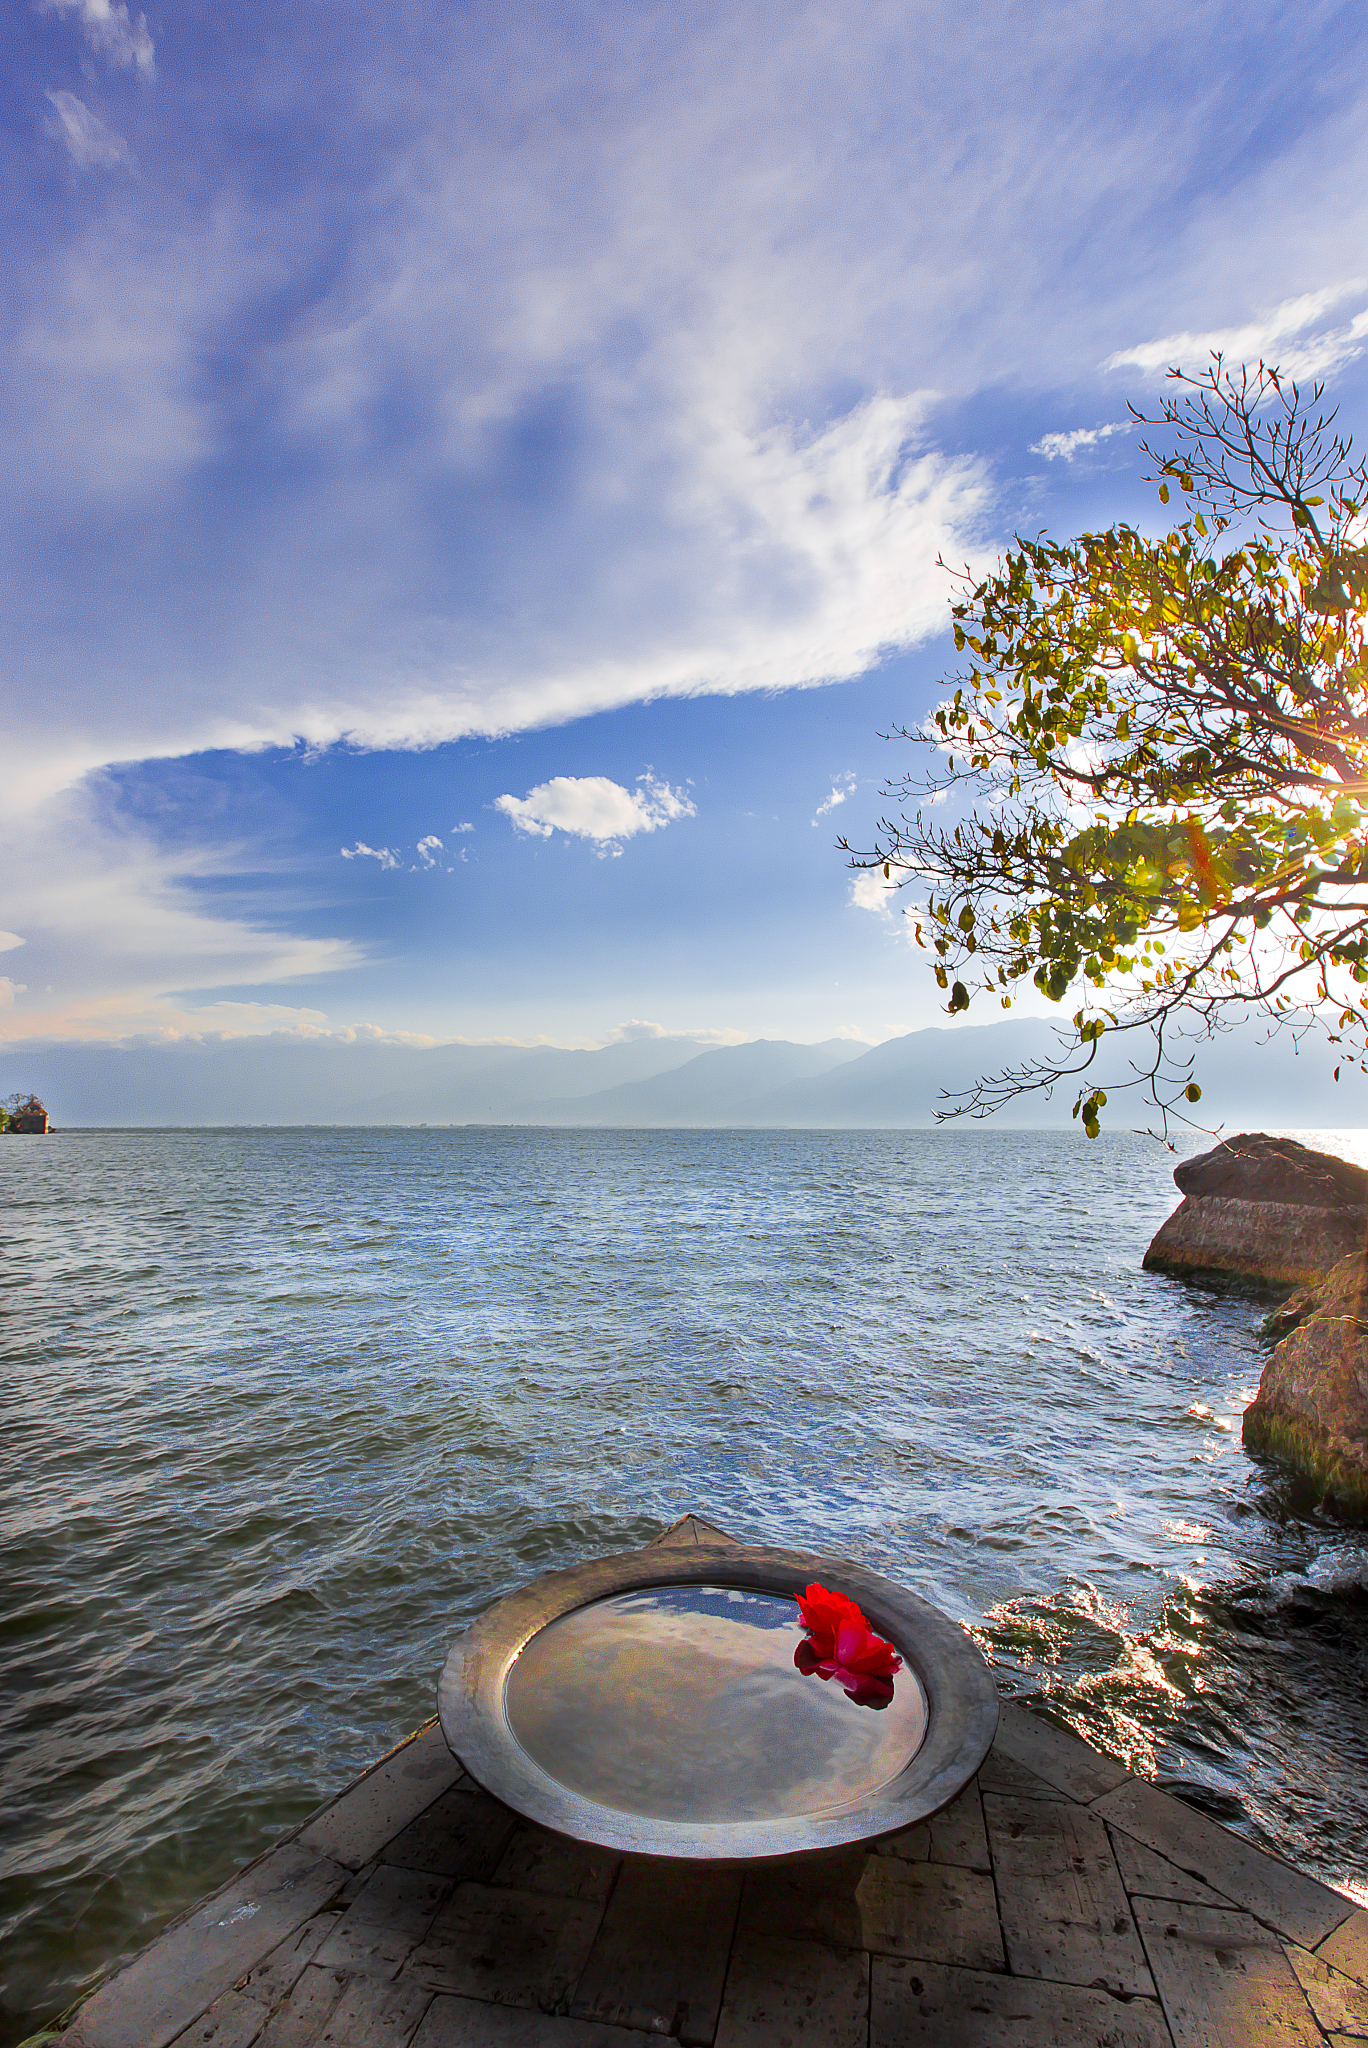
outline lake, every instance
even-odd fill
[[[1279,1471],[1244,1454],[1238,1424],[1261,1371],[1260,1301],[1141,1272],[1146,1242],[1176,1201],[1170,1154],[1143,1137],[988,1128],[887,1132],[456,1129],[93,1131],[0,1142],[9,1245],[3,1271],[3,1856],[0,1867],[3,2040],[16,2041],[433,1711],[436,1677],[455,1627],[535,1572],[641,1542],[691,1508],[745,1539],[836,1551],[902,1580],[971,1627],[1007,1691],[1034,1699],[1128,1764],[1362,1899],[1368,1861],[1368,1539],[1325,1520]]]

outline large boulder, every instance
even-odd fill
[[[1318,1288],[1303,1319],[1276,1346],[1262,1374],[1257,1397],[1245,1413],[1243,1440],[1250,1450],[1276,1452],[1316,1482],[1323,1492],[1360,1519],[1368,1518],[1368,1258],[1361,1249],[1336,1264]]]
[[[1184,1199],[1154,1237],[1143,1259],[1146,1269],[1192,1274],[1207,1273],[1282,1287],[1318,1281],[1343,1260],[1368,1250],[1368,1171],[1285,1138],[1246,1132],[1178,1165],[1173,1176]]]

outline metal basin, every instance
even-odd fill
[[[860,1566],[796,1551],[718,1542],[677,1549],[650,1546],[547,1575],[501,1601],[455,1642],[439,1682],[439,1713],[448,1744],[477,1782],[514,1810],[564,1835],[618,1851],[690,1860],[745,1861],[833,1848],[909,1827],[949,1803],[979,1768],[997,1730],[997,1693],[983,1659],[964,1632],[926,1601]],[[793,1652],[802,1638],[795,1598],[814,1580],[850,1596],[905,1660],[883,1710],[857,1705],[838,1684],[796,1669]]]

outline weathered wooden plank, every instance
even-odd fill
[[[1368,1989],[1356,1979],[1342,1973],[1323,1961],[1320,1955],[1313,1954],[1292,1943],[1284,1943],[1284,1950],[1320,2026],[1328,2032],[1359,2038],[1368,2037]]]
[[[177,2039],[172,2048],[190,2048],[190,2043],[212,2042],[214,2048],[247,2048],[258,2036],[271,2012],[284,2001],[335,1924],[336,1915],[327,1911],[312,1918],[209,2006]]]
[[[566,2003],[582,1972],[604,1912],[599,1903],[463,1882],[435,1919],[426,1940],[410,1958],[409,1970],[433,1989],[504,2004],[549,2008]]]
[[[406,1973],[394,1982],[372,1976],[352,1978],[309,2048],[405,2048],[432,1999],[432,1993]]]
[[[525,1824],[514,1834],[493,1874],[492,1882],[519,1889],[604,1902],[609,1896],[621,1859],[613,1853],[563,1838],[533,1824]]]
[[[860,1918],[860,1946],[874,1952],[907,1956],[987,1970],[1005,1968],[993,1879],[975,1871],[932,1864],[908,1864],[896,1858],[870,1857],[855,1894]]]
[[[986,1973],[897,1958],[875,1957],[872,1962],[870,2048],[1171,2048],[1169,2032],[1157,2003],[1147,1998],[1122,2002],[1101,1990]]]
[[[1356,1907],[1342,1918],[1341,1922],[1328,1937],[1317,1945],[1317,1954],[1333,1967],[1368,1985],[1368,1913]]]
[[[164,1932],[147,1950],[107,1981],[80,2010],[64,2038],[64,2048],[163,2048],[274,1948],[319,1911],[347,1880],[345,1867],[292,1842],[265,1854],[197,1909]]]
[[[1054,1799],[1065,1796],[1057,1786],[1049,1784],[1035,1772],[1006,1754],[995,1742],[978,1773],[977,1781],[981,1792],[994,1791],[1012,1796]]]
[[[232,1990],[222,1995],[182,2033],[177,2036],[172,2048],[253,2048],[269,2017],[269,2011],[260,2001],[243,1992]]]
[[[438,1910],[452,1888],[446,1878],[380,1864],[352,1905],[342,1914],[314,1958],[319,1967],[387,1977],[395,1976],[413,1948],[423,1940]]]
[[[1012,1972],[1019,1975],[1103,1988],[1121,1995],[1153,1995],[1153,1986],[1105,1826],[1086,1810],[1067,1802],[1026,1800],[988,1793],[984,1802],[997,1882],[998,1904]]]
[[[925,1861],[990,1872],[991,1866],[978,1784],[973,1780],[958,1798],[928,1821],[883,1839],[876,1845],[878,1854],[897,1856],[908,1862]]]
[[[1119,1829],[1111,1831],[1112,1845],[1127,1893],[1187,1903],[1229,1907],[1231,1901]]]
[[[337,1914],[331,1904],[329,1909],[315,1916],[263,1958],[239,1983],[238,1988],[248,1991],[272,2010],[280,2001],[313,1958],[336,1924]]]
[[[820,1941],[839,1946],[926,1957],[988,1969],[1005,1967],[992,1877],[958,1867],[911,1861],[895,1856],[868,1856],[857,1849],[748,1876],[739,1923],[745,1934]]]
[[[839,1950],[823,1944],[750,1934],[737,1937],[728,1974],[716,2037],[716,2048],[867,2048],[869,1957],[857,1951]]]
[[[350,1981],[344,1971],[323,1970],[310,1964],[281,2007],[275,2012],[259,2038],[255,2048],[313,2048],[331,2014],[338,2004]]]
[[[710,2044],[715,2032],[742,1884],[737,1873],[629,1862],[625,1864],[572,1999],[571,2012],[579,2017],[672,2036],[687,2044]]]
[[[1022,1766],[1060,1793],[1085,1804],[1128,1782],[1130,1774],[1115,1761],[1102,1755],[1081,1739],[1011,1703],[1003,1703],[993,1751]]]
[[[458,1787],[439,1796],[384,1847],[379,1858],[382,1863],[462,1879],[488,1881],[518,1826],[518,1817],[497,1801],[472,1787]]]
[[[1278,1940],[1248,1913],[1138,1898],[1134,1908],[1155,1981],[1176,2048],[1321,2048],[1321,2036],[1301,1987]]]
[[[370,1861],[439,1796],[464,1777],[462,1766],[452,1755],[435,1720],[411,1736],[304,1826],[297,1839],[302,1846],[355,1870]]]
[[[689,1512],[644,1546],[650,1548],[687,1548],[705,1545],[712,1547],[717,1545],[738,1547],[738,1540],[703,1518]]]
[[[659,2037],[558,2015],[505,2006],[498,2006],[462,1997],[439,1995],[432,2002],[413,2040],[412,2048],[659,2048]]]
[[[1093,1812],[1144,1844],[1305,1948],[1313,1948],[1344,1921],[1351,1906],[1341,1895],[1250,1844],[1191,1807],[1151,1785],[1134,1780],[1094,1801]]]
[[[856,1892],[870,1858],[862,1848],[811,1856],[746,1875],[738,1925],[745,1933],[800,1940],[816,1940],[853,1948],[863,1946],[863,1923]]]

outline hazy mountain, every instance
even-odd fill
[[[0,1094],[22,1087],[40,1094],[59,1126],[128,1126],[507,1121],[540,1096],[567,1098],[646,1077],[696,1057],[697,1041],[644,1037],[590,1052],[526,1046],[448,1045],[429,1048],[279,1035],[228,1040],[119,1047],[70,1045],[6,1048],[0,1058]]]
[[[405,1087],[352,1103],[347,1120],[362,1123],[538,1122],[548,1120],[532,1110],[548,1097],[572,1105],[584,1098],[636,1084],[698,1059],[696,1041],[644,1038],[593,1050],[571,1050],[549,1047],[500,1049],[504,1057],[477,1065],[441,1061],[438,1055],[476,1048],[436,1048],[418,1054],[416,1069]]]
[[[43,1097],[58,1127],[279,1124],[498,1123],[641,1127],[898,1128],[930,1124],[946,1093],[969,1087],[979,1075],[1022,1063],[1054,1047],[1053,1028],[1039,1019],[922,1030],[868,1049],[844,1039],[811,1046],[767,1039],[700,1051],[695,1040],[642,1038],[591,1051],[518,1046],[413,1047],[288,1036],[111,1048],[74,1045],[6,1048],[0,1056],[0,1093],[30,1088]],[[1332,1081],[1333,1057],[1309,1041],[1301,1053],[1286,1032],[1266,1044],[1257,1026],[1199,1048],[1203,1123],[1238,1128],[1335,1128],[1368,1124],[1368,1081],[1349,1065],[1338,1088]],[[1077,1089],[1065,1080],[1050,1101],[1042,1093],[1020,1098],[998,1120],[1021,1127],[1067,1122]],[[1153,1113],[1114,1090],[1106,1121],[1115,1129],[1147,1124]],[[1125,1060],[1120,1048],[1110,1054],[1109,1080]]]
[[[584,1123],[623,1127],[718,1125],[755,1122],[755,1108],[784,1085],[799,1088],[845,1062],[858,1061],[866,1049],[857,1042],[839,1039],[808,1045],[783,1041],[761,1040],[708,1051],[659,1076],[618,1085],[600,1093],[533,1104],[527,1114],[533,1122]]]
[[[794,1127],[897,1127],[929,1124],[944,1105],[942,1096],[970,1088],[979,1077],[1054,1051],[1057,1041],[1052,1026],[1038,1019],[952,1029],[928,1028],[875,1046],[851,1065],[819,1077],[782,1086],[754,1104],[757,1122]],[[1021,1099],[998,1120],[1035,1126],[1068,1118],[1076,1090],[1058,1089],[1054,1105],[1038,1095]]]
[[[1055,1044],[1049,1025],[1027,1021],[953,1030],[927,1029],[869,1049],[844,1039],[809,1046],[762,1040],[701,1054],[669,1072],[579,1098],[535,1103],[519,1121],[636,1127],[756,1125],[790,1127],[890,1127],[931,1123],[943,1089],[967,1088],[985,1070],[1025,1060]],[[1058,1113],[1036,1099],[1024,1120],[1033,1123],[1056,1121]]]

